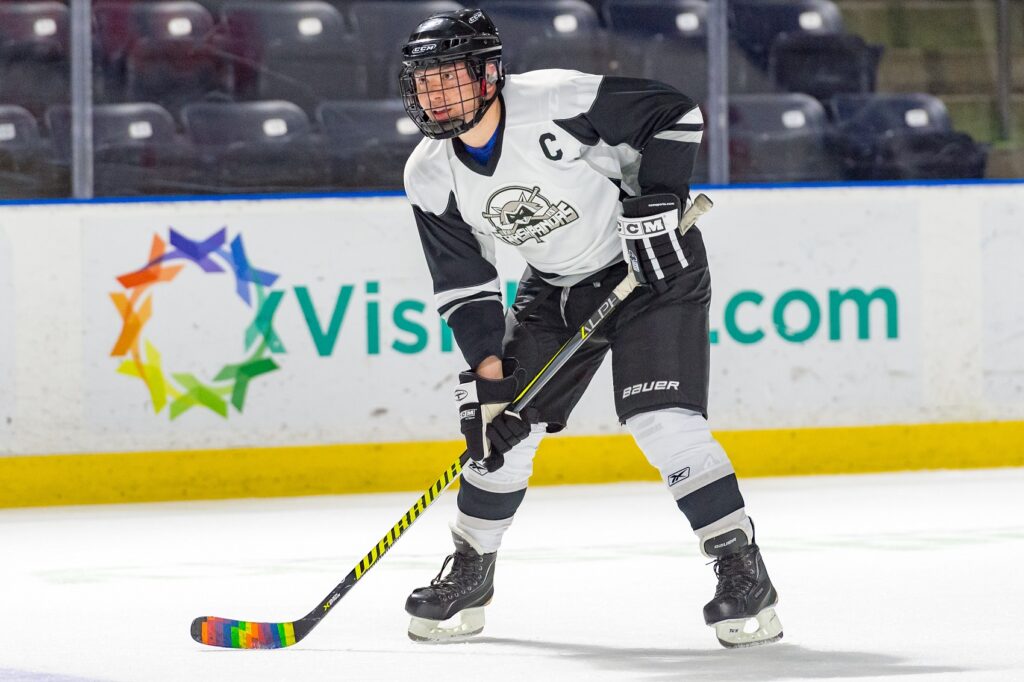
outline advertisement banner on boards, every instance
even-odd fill
[[[450,393],[464,361],[435,312],[429,277],[406,200],[381,198],[343,202],[264,202],[247,211],[217,211],[217,204],[163,216],[153,211],[126,211],[82,223],[85,413],[89,428],[115,447],[167,448],[442,439],[456,436]],[[716,428],[759,428],[913,420],[921,408],[915,313],[919,300],[918,231],[910,198],[875,204],[875,217],[889,225],[884,249],[865,242],[861,202],[836,196],[807,206],[800,216],[765,227],[765,215],[786,210],[784,197],[773,206],[767,193],[750,202],[742,192],[732,196],[703,222],[713,272],[711,414]],[[607,362],[572,418],[572,434],[617,432]],[[524,265],[512,249],[499,247],[499,272],[507,295],[512,295]]]
[[[982,252],[983,320],[982,367],[984,400],[1006,406],[1024,407],[1024,231],[1020,228],[1024,221],[1024,209],[1015,205],[985,203],[981,240]]]
[[[911,422],[919,417],[928,399],[922,394],[921,277],[920,247],[922,234],[913,196],[889,194],[867,205],[860,196],[837,190],[805,194],[800,204],[777,192],[731,194],[705,222],[704,236],[712,268],[713,296],[711,318],[712,361],[711,406],[715,423],[721,428],[744,428],[752,422],[757,428]]]
[[[450,384],[463,364],[433,308],[430,282],[407,211],[400,213],[386,200],[346,203],[344,213],[309,202],[300,209],[278,202],[234,218],[218,212],[190,212],[173,221],[127,216],[84,225],[83,295],[86,314],[85,349],[89,420],[92,426],[132,440],[158,438],[168,446],[212,446],[228,440],[270,445],[304,442],[362,442],[447,437]]]
[[[15,369],[16,365],[15,348],[15,294],[13,264],[8,237],[4,229],[0,226],[0,455],[10,452],[10,440],[14,423],[16,403]]]

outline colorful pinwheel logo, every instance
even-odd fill
[[[285,352],[284,347],[273,328],[273,317],[285,292],[269,289],[279,277],[275,274],[257,269],[248,262],[241,235],[236,236],[227,248],[227,228],[222,229],[204,241],[192,241],[171,228],[169,236],[170,246],[158,235],[154,236],[148,261],[143,268],[116,278],[125,290],[109,294],[122,317],[122,329],[111,353],[112,357],[125,358],[117,372],[142,380],[149,392],[155,413],[160,413],[170,401],[169,419],[174,419],[193,407],[202,406],[226,418],[228,414],[228,400],[240,413],[244,406],[250,380],[280,368],[270,355]],[[205,274],[233,273],[237,295],[255,314],[244,335],[245,357],[237,363],[224,365],[211,381],[205,383],[191,373],[181,372],[168,372],[164,369],[158,349],[143,333],[153,311],[153,288],[173,282],[185,267],[198,267]]]

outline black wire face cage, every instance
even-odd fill
[[[465,133],[479,122],[495,99],[504,82],[504,74],[500,55],[487,58],[470,55],[404,61],[400,77],[400,87],[406,111],[424,135],[433,139],[449,139]],[[493,64],[496,77],[493,82],[497,87],[490,99],[484,101],[488,64]]]

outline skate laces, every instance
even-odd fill
[[[453,560],[455,555],[452,554],[447,556],[444,560],[441,568],[437,575],[431,580],[431,586],[435,587],[439,586],[442,582],[442,575],[446,569]]]
[[[714,563],[714,570],[718,581],[715,596],[719,597],[723,595],[745,595],[756,583],[756,569],[752,570],[747,569],[746,565],[753,552],[743,550],[718,558]]]
[[[461,592],[471,590],[479,582],[482,568],[482,560],[475,560],[470,556],[456,552],[446,557],[439,572],[431,581],[431,586],[443,599],[450,599],[458,596]],[[450,563],[451,569],[449,573],[442,577]]]

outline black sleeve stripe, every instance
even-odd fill
[[[457,298],[438,306],[437,310],[441,316],[446,318],[456,309],[466,304],[477,300],[490,299],[501,301],[501,297],[500,292],[494,291],[480,291],[470,295]]]
[[[681,131],[669,130],[660,132],[655,135],[655,139],[672,141],[682,143],[692,143],[699,144],[702,140],[702,131]]]
[[[677,124],[665,129],[672,131],[703,131],[704,129],[703,124]]]
[[[473,297],[480,293],[488,295],[500,296],[500,283],[497,277],[488,281],[470,286],[446,290],[435,294],[435,301],[439,311],[447,308],[453,303]]]

